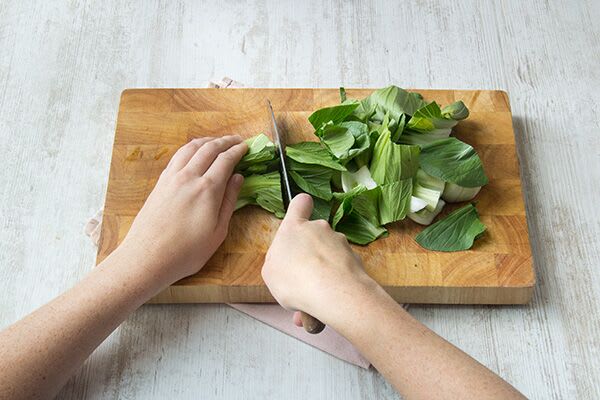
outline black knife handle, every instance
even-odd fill
[[[310,315],[304,312],[301,312],[301,320],[305,331],[311,334],[317,334],[324,330],[325,326],[321,321]]]

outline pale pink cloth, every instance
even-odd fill
[[[277,304],[228,304],[232,307],[278,330],[296,338],[312,346],[330,354],[340,359],[366,369],[370,364],[358,351],[355,347],[342,336],[329,327],[319,334],[315,335],[309,334],[302,328],[297,327],[293,322],[293,312],[286,310]],[[91,239],[97,247],[100,237],[101,225],[102,221],[102,209],[86,223],[85,232]],[[226,77],[220,82],[211,82],[207,85],[212,88],[227,88],[242,87],[244,86],[240,83]]]

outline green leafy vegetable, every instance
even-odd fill
[[[379,237],[387,235],[387,230],[370,222],[369,220],[357,212],[353,211],[346,215],[336,227],[336,231],[344,233],[349,241],[361,245],[365,245],[379,238]]]
[[[465,187],[475,187],[482,186],[488,183],[480,158],[471,146],[453,137],[434,142],[430,144],[423,146],[420,157],[421,168],[430,175],[439,178],[446,182],[450,182]]]
[[[357,121],[346,121],[336,125],[330,124],[323,127],[321,141],[330,152],[336,158],[343,164],[355,157],[368,150],[370,146],[370,137],[367,125]]]
[[[378,201],[379,211],[379,223],[382,225],[401,220],[405,218],[410,208],[412,188],[412,179],[405,179],[403,180],[394,182],[387,184],[381,186],[381,194]]]
[[[332,205],[331,201],[327,201],[314,196],[313,201],[313,211],[311,216],[311,220],[321,219],[329,221],[332,209]]]
[[[236,210],[247,205],[257,205],[274,214],[279,218],[283,218],[285,213],[282,198],[280,182],[280,175],[278,171],[273,172],[261,175],[251,175],[245,178],[236,203]]]
[[[450,131],[440,130],[435,130],[425,134],[413,131],[408,131],[403,134],[397,141],[398,143],[403,144],[418,145],[422,147],[425,145],[441,140],[448,138]]]
[[[312,114],[308,118],[313,127],[318,130],[322,128],[323,125],[330,122],[335,123],[341,122],[347,117],[354,112],[359,105],[358,103],[352,103],[348,104],[341,104],[336,106],[324,108],[316,111]]]
[[[449,135],[452,127],[456,125],[457,121],[443,118],[441,110],[435,101],[420,109],[412,116],[407,125],[408,129],[419,132],[424,133],[432,132],[437,130],[437,133],[442,133]]]
[[[448,118],[456,120],[462,120],[468,118],[469,114],[469,111],[465,104],[461,101],[457,101],[447,106],[442,109],[442,114],[444,118]]]
[[[260,134],[245,141],[248,146],[248,151],[236,167],[236,171],[244,175],[249,175],[257,173],[265,173],[271,166],[271,161],[276,158],[275,149],[274,145],[267,136],[263,134]]]
[[[366,115],[370,113],[370,116],[375,115],[375,119],[382,121],[385,114],[388,113],[391,119],[397,124],[400,119],[402,114],[407,114],[412,116],[417,110],[425,105],[422,97],[419,93],[408,92],[394,85],[381,89],[377,90],[368,97],[361,101],[361,107],[357,111],[363,111]],[[393,123],[390,128],[393,132],[396,129]]]
[[[368,190],[363,186],[358,186],[350,192],[341,194],[335,197],[342,200],[333,218],[332,227],[337,231],[344,233],[349,241],[362,245],[367,244],[381,236],[387,234],[387,230],[379,225],[377,218],[378,212],[378,208],[379,188]]]
[[[347,100],[347,96],[346,93],[345,88],[341,87],[339,88],[340,96],[340,102],[343,103]]]
[[[416,238],[417,243],[426,249],[438,251],[460,251],[469,249],[473,246],[473,242],[482,235],[486,228],[484,224],[479,220],[479,216],[475,207],[472,203],[456,210],[441,220],[423,230]]]
[[[432,211],[436,208],[441,195],[444,190],[445,185],[444,181],[429,175],[419,168],[416,175],[412,195],[417,198],[423,200],[426,204],[425,208],[430,211]]]
[[[469,111],[461,100],[442,108],[437,102],[426,102],[420,94],[406,91],[396,86],[390,86],[375,91],[363,99],[349,99],[344,88],[340,88],[340,104],[316,110],[309,117],[317,142],[305,142],[289,145],[286,149],[286,162],[294,191],[303,191],[313,196],[314,206],[311,218],[328,220],[334,229],[345,234],[349,241],[363,245],[387,234],[386,225],[408,218],[422,225],[429,225],[442,210],[446,200],[452,202],[472,199],[487,181],[481,162],[473,147],[449,136],[453,128],[459,121],[468,117]],[[267,136],[261,134],[246,141],[249,149],[235,171],[246,177],[235,209],[248,205],[257,205],[281,218],[284,214],[278,168],[279,159],[274,146]],[[473,241],[484,229],[472,205],[451,214],[445,219],[425,229],[417,238],[421,246],[444,251],[460,250],[471,247]]]
[[[322,142],[337,159],[341,159],[348,156],[349,151],[355,143],[354,135],[348,134],[348,129],[339,125],[330,125],[325,125],[321,139]]]
[[[305,192],[324,200],[331,200],[332,196],[331,181],[333,170],[316,164],[306,164],[300,163],[294,160],[288,160],[287,164],[290,176],[297,185]]]
[[[396,144],[391,141],[391,134],[389,130],[385,130],[379,137],[374,148],[370,166],[371,175],[376,182],[381,185],[394,182],[400,180],[413,177],[418,169],[420,148],[419,146],[403,145]]]
[[[345,167],[335,160],[333,158],[329,151],[316,142],[303,142],[286,146],[286,153],[287,157],[300,163],[320,165],[334,170],[345,171]]]
[[[436,102],[432,102],[417,110],[408,122],[406,126],[406,131],[398,140],[400,143],[418,145],[424,145],[446,138],[450,135],[452,128],[461,120],[469,116],[469,111],[461,100],[441,109]]]

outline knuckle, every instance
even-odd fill
[[[183,151],[183,149],[192,149],[196,150],[202,146],[205,140],[205,138],[196,138],[191,141],[184,146],[179,149],[178,152]]]
[[[202,190],[211,190],[215,187],[215,183],[213,179],[209,176],[202,176],[199,182],[199,188]]]
[[[219,140],[221,139],[216,139],[218,140],[214,140],[210,141],[202,146],[203,149],[208,152],[214,152],[218,150],[219,146]]]
[[[329,224],[326,220],[322,219],[318,219],[318,220],[313,221],[315,225],[316,226],[321,229],[330,229],[330,225]]]
[[[229,152],[221,152],[217,157],[217,159],[226,162],[233,162],[235,161],[233,155]]]
[[[174,182],[178,185],[183,185],[190,181],[193,177],[191,171],[187,169],[184,168],[184,169],[180,171],[176,174],[174,178]]]
[[[344,242],[347,242],[347,238],[346,238],[345,234],[344,234],[340,232],[334,232],[335,238]]]

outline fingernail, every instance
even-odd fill
[[[233,177],[234,183],[234,184],[239,185],[241,185],[243,182],[244,181],[244,177],[240,174],[235,173]]]

